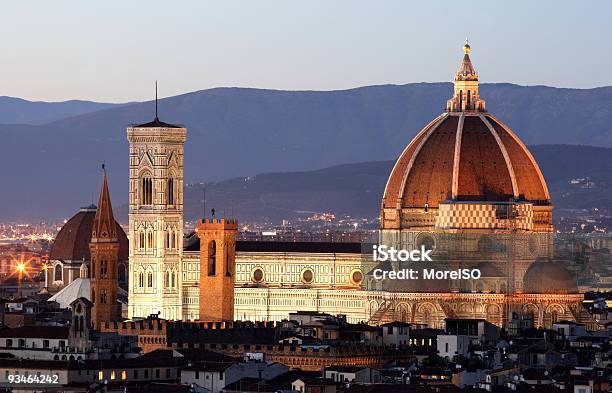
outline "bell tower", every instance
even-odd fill
[[[116,321],[120,316],[117,303],[117,290],[118,286],[117,273],[119,246],[116,223],[114,217],[107,182],[106,171],[103,164],[103,175],[101,192],[93,224],[91,240],[89,245],[91,258],[90,275],[90,283],[91,289],[90,298],[93,305],[91,318],[94,326],[99,326],[100,322]]]
[[[184,146],[186,139],[186,128],[166,123],[159,120],[156,113],[155,119],[151,122],[127,128],[127,135],[130,147],[129,226],[129,296],[128,317],[146,317],[151,314],[156,314],[161,318],[172,320],[182,320],[182,273],[181,264],[183,248],[183,200]]]
[[[199,300],[199,319],[206,322],[221,321],[234,321],[234,315],[235,254],[237,231],[237,221],[233,219],[205,219],[199,222],[196,232],[200,240],[200,267]]]

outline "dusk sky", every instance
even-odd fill
[[[472,59],[483,82],[508,82],[527,85],[588,88],[612,84],[612,26],[609,22],[612,6],[610,1],[519,1],[507,2],[485,1],[412,2],[404,1],[171,1],[115,1],[91,2],[54,0],[32,3],[4,2],[0,17],[0,94],[34,100],[54,101],[76,99],[115,102],[152,99],[154,80],[159,80],[160,96],[169,96],[212,87],[232,86],[283,89],[335,90],[375,84],[450,81],[461,59],[463,41],[467,35],[473,48]]]

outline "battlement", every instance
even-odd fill
[[[237,230],[238,223],[237,219],[233,218],[203,218],[198,223],[198,227],[196,228],[196,232],[203,230],[217,230],[221,229],[228,230]]]

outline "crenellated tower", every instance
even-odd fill
[[[130,246],[129,259],[129,299],[128,318],[145,317],[151,314],[157,314],[162,318],[172,320],[182,319],[181,264],[183,245],[183,202],[184,146],[186,139],[186,128],[162,122],[157,117],[151,122],[127,128],[127,135],[130,147],[129,242]]]
[[[203,219],[199,222],[196,232],[200,240],[200,271],[199,294],[199,320],[208,322],[217,321],[234,321],[234,294],[237,221],[233,219]]]
[[[120,316],[117,300],[118,280],[117,274],[119,250],[119,243],[116,224],[114,217],[108,188],[106,171],[103,165],[103,175],[101,192],[93,224],[90,246],[91,261],[90,266],[90,283],[91,290],[90,299],[93,304],[92,313],[92,321],[95,326],[99,326],[100,322],[116,321]]]

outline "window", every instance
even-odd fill
[[[43,340],[43,348],[49,348],[50,343],[49,340]]]
[[[166,369],[166,378],[170,378],[171,376],[171,371],[170,369]]]
[[[134,370],[133,373],[133,377],[134,379],[138,379],[138,370]]]
[[[144,378],[147,379],[149,378],[149,371],[150,370],[146,369],[144,371]]]
[[[225,274],[227,277],[231,277],[231,269],[229,257],[229,249],[227,243],[225,245],[224,255],[224,259],[226,270]]]
[[[139,234],[138,248],[143,249],[145,248],[145,236],[144,232],[141,231]]]
[[[142,272],[140,272],[138,278],[139,287],[142,288],[144,287],[144,273]]]
[[[147,281],[148,287],[151,288],[153,287],[153,273],[151,272],[148,273]]]
[[[102,260],[100,264],[100,278],[108,278],[108,263],[106,260]]]
[[[121,380],[126,380],[127,378],[127,373],[124,369],[121,373]]]
[[[6,347],[12,347],[13,343],[12,344],[12,339],[6,339]]]
[[[169,287],[170,285],[170,272],[168,271],[165,272],[164,281],[164,285],[165,287]]]
[[[173,205],[175,204],[174,185],[174,179],[170,177],[167,181],[167,204],[169,205]]]
[[[100,295],[100,303],[102,304],[106,304],[108,300],[107,297],[107,291],[104,289],[102,289]]]
[[[216,274],[216,243],[214,240],[209,243],[208,273],[209,276],[215,276]]]
[[[147,234],[147,243],[146,247],[149,249],[153,249],[154,247],[154,236],[153,231],[148,231]]]
[[[62,265],[60,264],[56,264],[54,268],[54,280],[57,281],[62,281]]]
[[[174,288],[176,287],[176,283],[177,279],[176,280],[177,274],[178,273],[174,272],[171,275],[171,287]]]
[[[153,193],[153,182],[149,174],[144,174],[140,181],[140,205],[151,205],[153,198],[152,199]]]
[[[160,377],[160,369],[156,369],[155,372],[156,370],[155,375],[155,376],[158,380]]]

